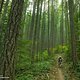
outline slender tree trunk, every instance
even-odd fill
[[[50,33],[49,35],[50,31],[50,1],[48,0],[48,53],[50,56]]]
[[[4,1],[5,0],[0,0],[0,14],[1,12],[3,7]]]
[[[63,47],[64,41],[64,33],[63,22],[63,0],[62,1],[62,11],[61,22],[61,44]]]
[[[32,40],[34,29],[35,17],[36,4],[36,0],[34,0],[33,10],[31,23],[29,36],[29,39]]]
[[[25,35],[27,40],[29,40],[29,35],[31,23],[31,10],[29,14],[28,20],[25,21],[28,21],[26,25],[27,27],[26,28],[27,30]],[[27,35],[26,36],[26,34],[27,34]]]
[[[35,32],[33,32],[32,45],[31,53],[32,55],[32,63],[33,63],[36,51],[36,47],[37,41],[36,41],[37,29],[38,25],[37,27],[38,16],[39,18],[38,14],[39,16],[39,0],[36,0],[37,8],[37,12],[35,25],[33,31]]]
[[[66,31],[65,35],[66,33],[65,38],[66,44],[70,43],[69,42],[69,25],[68,12],[68,2],[65,0],[65,33]]]
[[[75,33],[74,20],[74,1],[72,0],[68,0],[69,7],[69,11],[70,21],[70,26],[71,38],[71,51],[73,63],[74,67],[76,64],[77,59],[76,48],[76,44]]]
[[[40,7],[39,14],[40,12],[37,25],[38,29],[37,27],[37,34],[36,39],[37,37],[37,43],[36,47],[37,53],[36,51],[37,55],[37,61],[39,58],[39,54],[40,48],[39,50],[40,46],[40,32],[41,22],[40,24],[41,21],[42,9],[43,0],[41,0],[40,3]],[[38,2],[38,4],[39,4],[39,3]]]
[[[40,37],[40,46],[41,56],[41,60],[43,60],[42,52],[44,51],[45,47],[45,41],[46,43],[45,38],[45,25],[46,21],[45,12],[45,1],[43,1],[44,6],[43,10],[44,12],[42,14],[41,26],[40,31],[41,29],[40,34],[41,32]],[[42,5],[42,7],[43,7],[43,6]],[[44,35],[43,36],[43,34],[44,34]]]
[[[44,3],[44,7],[43,11],[44,9],[42,21],[41,34],[41,51],[42,53],[45,48],[44,44],[45,45],[44,39],[45,41],[45,24],[46,20],[45,15],[45,0]],[[43,36],[43,34],[44,34],[44,35]]]
[[[50,36],[50,40],[51,38],[50,45],[52,49],[54,46],[54,39],[55,41],[54,36],[54,7],[53,0],[52,1],[51,8],[52,6],[51,11],[51,25]]]
[[[80,20],[80,3],[79,5],[79,22]]]

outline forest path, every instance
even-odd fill
[[[55,65],[52,69],[50,75],[50,80],[66,80],[64,79],[64,75],[61,67],[60,69],[58,66],[57,60],[59,55],[58,54],[55,58]]]
[[[73,73],[69,71],[65,70],[67,69],[67,65],[65,65],[64,60],[64,55],[56,54],[54,57],[53,67],[52,65],[51,68],[49,72],[44,75],[43,75],[39,77],[37,77],[39,78],[35,80],[77,80],[75,79],[75,75],[73,75]],[[61,56],[62,56],[63,59],[61,69],[58,65],[58,57]]]
[[[64,67],[65,67],[64,63],[62,63],[62,67],[61,68],[58,66],[58,58],[60,55],[57,55],[55,56],[55,63],[52,69],[51,69],[51,72],[50,72],[50,80],[67,80],[65,78],[66,73],[65,73],[64,69],[65,70]],[[69,80],[75,80],[74,75],[72,73],[71,76],[69,74],[70,77]],[[63,59],[63,55],[61,55]],[[63,61],[64,62],[64,61]],[[73,75],[73,76],[72,76]]]
[[[59,68],[57,68],[55,67],[50,74],[50,80],[64,80],[64,76],[62,70]]]
[[[58,79],[56,80],[64,80],[64,76],[63,73],[62,68],[59,68],[58,63],[58,57],[61,55],[57,55],[55,58],[55,64],[56,66],[55,67],[57,68],[57,72],[56,76]],[[62,64],[63,64],[63,63],[62,62]]]
[[[64,80],[64,77],[62,72],[61,69],[58,69],[59,76],[59,80]]]

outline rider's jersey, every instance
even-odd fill
[[[58,58],[58,62],[61,63],[62,62],[62,58],[60,58],[62,57]]]

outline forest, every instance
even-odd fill
[[[0,80],[80,80],[80,0],[0,0]]]

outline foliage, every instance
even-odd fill
[[[31,54],[30,53],[31,41],[25,40],[19,40],[17,48],[17,56],[18,56],[16,60],[17,60],[16,68],[15,73],[16,71],[16,80],[35,80],[35,76],[36,77],[41,74],[43,73],[47,73],[50,69],[52,67],[53,61],[52,59],[49,59],[48,54],[46,49],[44,52],[40,53],[39,57],[39,61],[35,62],[32,64],[31,63],[31,56],[30,58]],[[40,58],[41,56],[41,60]]]
[[[21,69],[19,70],[20,69],[15,69],[17,70],[16,73],[16,80],[35,80],[36,77],[44,73],[44,74],[47,73],[48,73],[48,72],[52,66],[53,61],[52,60],[48,60],[48,61],[39,62],[37,63],[33,63],[35,64],[31,66],[30,63],[27,65],[26,66],[23,62],[23,66],[25,67],[23,67],[20,65],[19,64],[18,68],[21,66]]]
[[[67,45],[61,46],[63,45],[60,45],[56,47],[55,50],[56,55],[58,52],[58,54],[61,53],[68,53],[68,46]]]

